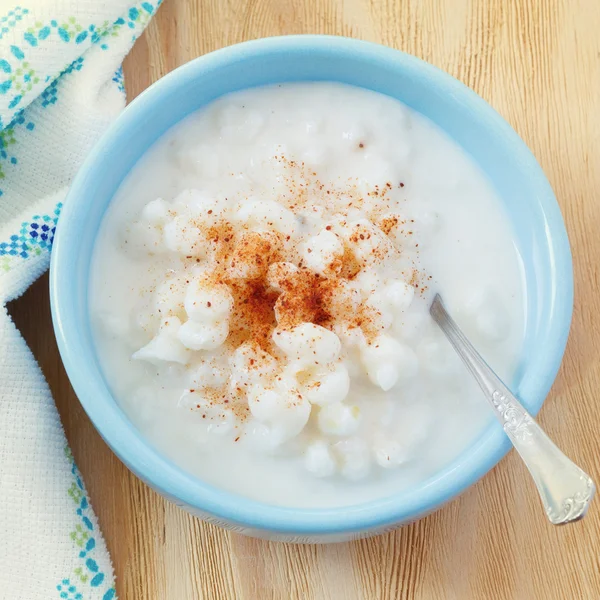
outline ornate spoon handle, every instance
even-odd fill
[[[560,451],[516,398],[486,363],[470,343],[446,310],[438,293],[434,299],[430,309],[431,314],[476,380],[486,396],[503,428],[531,474],[536,485],[549,520],[556,525],[578,520],[584,517],[595,492],[595,486],[591,478]]]

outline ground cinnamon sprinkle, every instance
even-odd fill
[[[271,349],[271,334],[277,324],[274,309],[279,293],[269,287],[264,277],[256,280],[232,280],[228,282],[230,286],[234,300],[233,310],[230,319],[230,331],[227,341],[234,349],[246,341],[254,341],[267,351]]]
[[[388,236],[397,226],[401,222],[397,216],[387,216],[382,219],[379,225],[380,229]]]
[[[250,231],[242,234],[235,245],[231,259],[231,268],[239,267],[241,264],[251,266],[250,278],[257,279],[265,276],[270,264],[283,260],[283,245],[280,234],[270,232],[268,236],[264,233]]]
[[[324,296],[325,290],[323,278],[307,269],[301,269],[281,283],[283,290],[276,302],[275,309],[280,327],[284,329],[291,328],[303,322],[311,322],[326,327],[331,324],[332,316],[328,311]]]
[[[348,329],[360,328],[369,342],[382,333],[382,315],[372,307],[361,304],[357,307],[347,288],[364,266],[357,258],[351,244],[361,244],[371,238],[373,230],[363,224],[356,223],[342,257],[333,261],[323,275],[319,275],[302,266],[302,261],[298,260],[299,249],[291,235],[276,232],[271,222],[268,232],[257,232],[237,223],[224,221],[203,230],[200,222],[196,225],[210,245],[209,250],[213,257],[209,279],[216,283],[228,285],[233,297],[233,306],[229,321],[229,333],[226,343],[231,352],[245,342],[254,342],[263,350],[277,356],[271,336],[276,328],[288,329],[304,322],[310,322],[331,329],[342,321]],[[408,222],[389,212],[396,207],[391,200],[395,186],[389,181],[366,192],[353,178],[343,183],[324,183],[302,162],[287,159],[282,153],[274,158],[283,165],[284,191],[275,199],[295,213],[316,211],[322,206],[341,215],[353,209],[363,210],[371,221],[387,236],[393,234],[411,236],[413,231],[398,230]],[[243,387],[234,389],[225,386],[203,390],[203,395],[212,405],[225,406],[243,420],[249,413]],[[424,292],[428,286],[420,286],[421,274],[413,268],[405,279],[418,291]],[[383,251],[373,246],[374,258],[384,260]],[[189,261],[201,262],[199,258],[190,256]],[[279,264],[277,269],[269,271],[269,266]],[[333,226],[327,225],[324,229],[331,231]]]
[[[351,249],[347,245],[344,248],[344,253],[341,259],[340,277],[350,280],[353,280],[357,276],[361,269],[361,264],[355,256]]]
[[[381,313],[371,306],[361,305],[358,309],[355,315],[350,318],[349,328],[359,327],[364,335],[368,343],[372,342],[376,337],[382,333],[381,318]]]
[[[227,221],[224,221],[216,225],[210,226],[204,233],[213,247],[215,261],[216,271],[221,272],[226,265],[226,261],[231,254],[233,245],[232,242],[234,238],[235,232],[233,224]],[[202,231],[202,227],[198,228]]]
[[[419,273],[416,269],[412,269],[412,272],[409,281],[409,285],[414,286],[412,287],[418,288],[419,286],[419,279],[420,281]]]
[[[191,410],[204,410],[203,419],[207,419],[207,408],[211,409],[209,416],[210,420],[226,419],[226,414],[225,410],[229,411],[242,422],[248,415],[248,406],[245,397],[245,391],[240,388],[232,390],[226,385],[214,387],[204,387],[201,392],[202,402],[195,405]],[[196,390],[188,390],[192,393]],[[218,412],[214,413],[215,408]]]

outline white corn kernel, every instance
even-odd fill
[[[248,403],[251,413],[256,419],[265,423],[278,432],[283,440],[295,437],[304,427],[308,421],[311,410],[311,404],[296,390],[283,385],[279,388],[267,388],[261,385],[253,385],[248,392]]]
[[[363,266],[369,266],[385,262],[394,252],[394,246],[388,237],[375,225],[370,221],[366,219],[360,219],[347,225],[344,229],[344,238],[346,242],[351,248],[353,253]]]
[[[307,471],[318,477],[328,477],[334,474],[336,470],[336,463],[327,443],[321,440],[317,440],[307,446],[304,459],[304,465]]]
[[[373,453],[376,463],[380,466],[387,469],[396,467],[404,463],[408,460],[408,455],[406,449],[397,441],[392,439],[388,439],[382,436],[378,436],[373,446]]]
[[[164,226],[164,239],[166,247],[170,250],[184,256],[204,256],[208,249],[208,240],[201,230],[185,215],[178,215]]]
[[[294,235],[297,230],[298,223],[294,213],[286,208],[278,202],[273,200],[248,200],[240,203],[234,218],[251,229],[258,228],[262,228],[268,230],[274,229],[287,235]]]
[[[272,288],[278,291],[284,291],[285,283],[289,281],[299,272],[299,268],[291,262],[274,262],[269,266],[267,274],[267,282]]]
[[[341,343],[336,334],[318,325],[310,323],[303,323],[290,330],[274,330],[272,338],[274,342],[289,358],[315,364],[325,365],[334,361],[338,358],[341,350]]]
[[[351,435],[358,430],[360,423],[360,409],[356,406],[351,406],[347,405],[342,402],[338,402],[333,404],[327,404],[320,409],[318,416],[318,424],[319,428],[324,434],[340,436],[346,436]]]
[[[146,361],[155,364],[160,364],[163,362],[174,362],[182,364],[187,363],[190,357],[189,349],[184,346],[179,340],[177,336],[181,326],[181,321],[176,317],[172,316],[162,320],[158,334],[147,344],[132,355],[133,359]]]
[[[189,318],[199,321],[210,321],[225,320],[229,317],[233,304],[233,298],[229,287],[225,284],[216,284],[208,281],[204,276],[190,280],[185,293],[184,307]]]
[[[184,308],[184,300],[187,283],[185,276],[178,276],[163,281],[156,289],[154,295],[154,299],[156,311],[162,318],[172,315],[179,316],[183,316]]]
[[[409,308],[413,300],[415,291],[414,287],[401,280],[389,280],[385,286],[384,293],[388,306],[396,312],[404,312]]]
[[[229,378],[229,373],[228,369],[225,365],[205,357],[201,363],[191,370],[189,375],[193,389],[207,387],[218,387],[225,384]]]
[[[205,322],[201,322],[189,320],[181,325],[177,334],[178,338],[183,345],[191,350],[212,350],[217,348],[224,343],[229,333],[227,321]]]
[[[353,481],[357,481],[364,478],[369,474],[371,465],[368,446],[364,440],[357,438],[351,438],[351,439],[340,441],[333,446],[335,452],[338,456],[341,464],[341,472],[344,477]]]
[[[259,383],[266,384],[269,380],[273,378],[277,368],[277,362],[275,358],[260,347],[257,343],[248,342],[241,345],[234,351],[229,360],[232,380],[235,386]]]
[[[182,214],[188,216],[192,222],[206,226],[210,226],[214,225],[228,216],[229,210],[229,203],[223,198],[216,197],[203,191],[195,189],[189,189],[183,191],[174,199],[173,204],[176,210]]]
[[[304,396],[313,404],[321,406],[343,401],[348,394],[350,386],[350,381],[348,371],[344,363],[338,362],[332,368],[326,369],[320,369],[310,374],[302,383],[301,390]]]
[[[163,225],[168,219],[169,208],[166,202],[162,198],[158,198],[147,203],[142,210],[141,217],[144,221],[153,225]]]
[[[236,417],[230,409],[223,409],[221,408],[218,414],[212,417],[210,423],[207,428],[207,432],[221,436],[231,433],[234,429],[236,421]]]
[[[344,253],[344,247],[342,241],[334,232],[323,229],[315,236],[310,237],[303,245],[302,255],[302,259],[304,266],[316,273],[322,275],[338,273],[342,266],[341,259]]]
[[[418,371],[419,364],[416,356],[412,349],[387,335],[380,335],[361,351],[362,361],[366,368],[368,376],[372,383],[379,387],[384,391],[388,391],[396,385],[405,383],[414,378]]]

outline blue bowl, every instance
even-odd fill
[[[259,40],[229,47],[196,59],[168,74],[131,103],[91,152],[72,185],[60,220],[52,254],[50,279],[53,322],[62,359],[75,392],[98,431],[121,460],[140,478],[179,506],[210,521],[252,535],[290,541],[339,541],[381,532],[426,515],[465,490],[497,464],[510,447],[500,425],[492,424],[478,440],[449,466],[416,487],[392,497],[341,509],[293,509],[267,505],[216,488],[184,472],[154,449],[129,420],[114,399],[100,369],[93,342],[88,311],[88,289],[90,262],[96,237],[102,218],[119,185],[140,157],[169,128],[194,111],[226,93],[255,86],[292,81],[336,81],[373,90],[398,99],[436,123],[472,156],[496,189],[513,224],[526,278],[526,338],[522,361],[512,388],[534,415],[539,410],[557,374],[568,336],[573,302],[572,264],[567,234],[552,189],[532,154],[510,126],[482,99],[454,78],[414,57],[377,45],[339,37],[292,36]]]

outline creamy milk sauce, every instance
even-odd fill
[[[181,467],[215,486],[270,503],[302,507],[345,506],[391,495],[436,473],[475,440],[492,418],[484,399],[429,316],[428,305],[438,290],[452,313],[492,366],[509,381],[516,366],[524,330],[524,303],[520,265],[510,224],[496,195],[473,161],[435,125],[392,98],[331,82],[268,86],[228,95],[185,119],[157,141],[126,178],[108,209],[97,240],[90,284],[90,310],[99,361],[116,399],[146,438]]]

